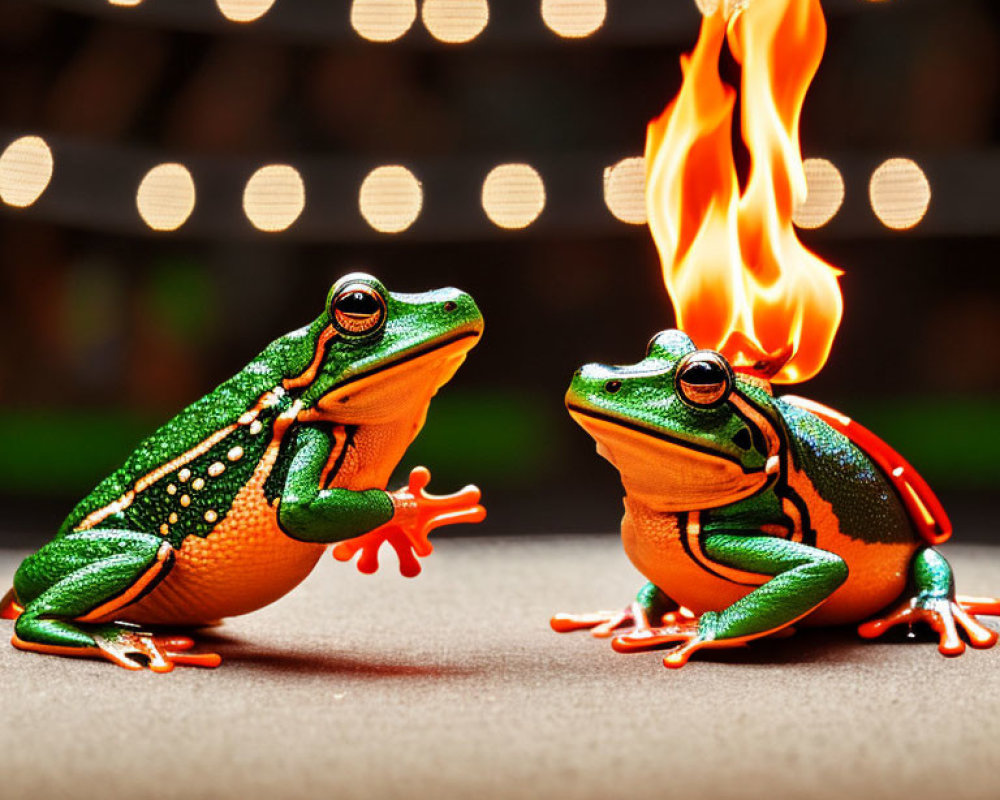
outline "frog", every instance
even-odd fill
[[[626,555],[647,581],[630,604],[616,611],[555,615],[549,622],[557,633],[589,629],[594,636],[612,639],[613,650],[625,653],[666,647],[664,666],[680,669],[701,649],[740,647],[759,639],[788,636],[801,626],[856,625],[861,638],[873,639],[902,624],[936,632],[940,652],[948,657],[963,654],[967,644],[984,649],[995,645],[999,635],[976,617],[1000,614],[998,598],[957,596],[952,568],[936,547],[951,535],[951,523],[929,486],[895,450],[852,419],[818,403],[792,395],[776,396],[770,380],[751,369],[734,367],[721,352],[698,348],[685,332],[667,329],[652,337],[642,361],[627,365],[587,364],[575,372],[564,401],[571,417],[596,441],[597,451],[618,470],[625,493],[621,537]]]
[[[161,426],[71,511],[52,539],[21,563],[0,609],[14,624],[12,644],[20,650],[43,654],[104,659],[128,670],[170,671],[177,665],[214,668],[222,662],[217,653],[195,652],[195,641],[186,631],[257,610],[284,596],[306,578],[330,544],[347,545],[342,559],[362,549],[371,572],[372,555],[384,540],[423,556],[431,550],[426,535],[438,525],[479,521],[486,515],[475,485],[442,497],[425,492],[430,472],[421,466],[411,472],[409,484],[393,492],[386,489],[392,473],[425,422],[431,399],[454,375],[483,334],[484,319],[471,295],[450,287],[419,293],[393,293],[369,273],[343,275],[330,289],[322,313],[310,323],[273,341],[239,372]]]

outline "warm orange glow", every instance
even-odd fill
[[[756,0],[734,14],[728,13],[742,4],[731,2],[705,4],[701,32],[695,50],[681,61],[685,80],[678,95],[661,116],[650,124],[646,142],[647,178],[646,202],[650,228],[660,253],[666,283],[679,324],[699,346],[719,350],[737,366],[752,368],[782,383],[800,382],[816,374],[826,361],[841,318],[842,302],[837,280],[839,272],[806,249],[797,238],[792,216],[808,195],[799,140],[799,120],[806,92],[818,67],[825,46],[826,26],[819,0]],[[742,137],[752,158],[746,185],[741,188],[734,160],[732,130],[736,91],[721,79],[718,60],[726,42],[741,68]]]

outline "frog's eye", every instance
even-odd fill
[[[386,304],[382,295],[369,285],[362,283],[353,283],[342,288],[332,299],[330,309],[331,320],[339,332],[348,336],[359,336],[368,335],[377,331],[384,325],[386,316]]]
[[[728,365],[722,356],[712,351],[697,351],[684,357],[677,368],[675,380],[677,391],[682,400],[689,405],[700,408],[712,407],[722,402],[730,392],[732,385],[732,377]]]

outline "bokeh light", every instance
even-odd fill
[[[246,216],[257,229],[267,232],[280,232],[291,226],[301,214],[305,206],[305,191],[302,177],[293,166],[281,164],[263,166],[251,176],[246,185],[243,196],[243,205]]]
[[[545,187],[540,175],[531,165],[520,163],[501,164],[490,171],[484,182],[482,192],[482,205],[489,219],[499,227],[507,229],[519,229],[527,227],[535,221],[544,209],[546,201]]]
[[[872,176],[869,189],[871,205],[878,218],[886,227],[896,230],[906,230],[914,227],[924,218],[931,200],[931,186],[925,174],[918,164],[908,158],[894,158],[886,161],[876,169]]]
[[[820,158],[810,158],[803,162],[808,191],[806,199],[794,210],[793,223],[802,229],[815,229],[827,224],[839,211],[843,203],[845,195],[845,186],[843,178],[837,167],[828,160]]]
[[[603,25],[607,14],[607,0],[542,0],[541,9],[542,17],[547,27],[560,36],[567,38],[582,38],[592,35]]]
[[[255,21],[267,13],[274,4],[275,0],[216,0],[216,4],[225,18],[231,21],[243,23]]]
[[[429,32],[438,40],[446,43],[457,44],[465,43],[477,37],[487,26],[489,19],[489,9],[487,0],[424,0],[421,12],[422,21]]]
[[[108,3],[113,6],[124,7],[134,7],[139,5],[143,0],[108,0]]]
[[[29,206],[37,200],[49,185],[53,171],[53,158],[49,145],[39,136],[25,136],[12,141],[0,155],[0,200],[11,206],[22,208]]]
[[[379,42],[390,42],[402,37],[414,23],[417,13],[416,0],[353,0],[350,15],[351,25],[360,36],[370,41]]]
[[[363,181],[359,194],[359,207],[362,215],[371,227],[383,233],[399,233],[410,227],[419,216],[423,203],[422,186],[413,173],[405,167],[398,165],[385,165],[372,170]]]
[[[647,223],[647,214],[645,197],[646,177],[646,163],[644,157],[628,157],[605,169],[603,178],[605,203],[613,215],[622,222],[638,225]]]
[[[150,169],[143,178],[137,190],[136,201],[138,212],[145,223],[152,229],[158,231],[173,231],[182,226],[190,216],[194,208],[196,195],[194,182],[190,172],[184,165],[177,163],[162,163]]]

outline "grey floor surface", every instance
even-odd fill
[[[0,798],[331,798],[908,798],[1000,798],[1000,648],[946,661],[931,644],[870,644],[842,631],[810,632],[732,652],[700,655],[681,671],[666,671],[657,653],[620,655],[585,634],[558,636],[546,627],[551,612],[622,605],[641,583],[612,536],[448,540],[441,536],[422,576],[407,581],[387,569],[371,578],[326,557],[306,583],[279,603],[250,616],[231,620],[206,642],[226,659],[216,672],[179,668],[171,674],[129,673],[108,664],[23,654],[0,642]],[[1000,548],[952,546],[948,551],[964,594],[1000,592]],[[5,587],[22,553],[0,550],[0,581]],[[0,638],[7,639],[11,623],[0,620]]]

